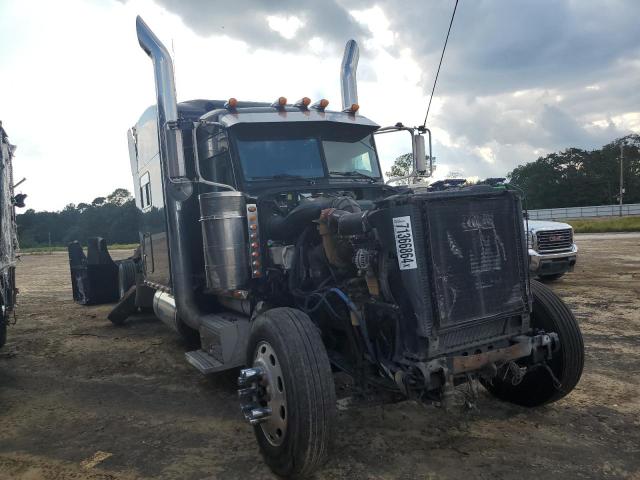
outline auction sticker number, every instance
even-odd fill
[[[414,242],[411,225],[411,216],[393,217],[393,223],[399,266],[400,270],[416,269],[417,265],[415,253]]]

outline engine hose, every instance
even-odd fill
[[[289,291],[296,297],[304,297],[308,294],[297,287],[302,283],[299,277],[299,263],[302,258],[302,252],[303,244],[311,227],[307,227],[298,239],[294,248],[294,254],[288,280]]]
[[[356,306],[353,302],[343,291],[338,288],[333,287],[328,291],[334,293],[343,300],[351,312],[357,317],[360,327],[362,331],[362,336],[367,349],[372,361],[376,360],[376,356],[373,349],[373,346],[371,345],[367,327],[364,319],[361,315]]]

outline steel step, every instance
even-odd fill
[[[185,353],[186,360],[203,374],[207,375],[228,369],[229,367],[224,364],[202,350],[196,350]]]
[[[240,366],[244,363],[246,354],[246,347],[248,339],[250,327],[248,318],[241,315],[229,312],[211,315],[202,319],[199,331],[201,339],[201,348],[203,352],[223,363],[227,369]]]

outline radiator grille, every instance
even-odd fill
[[[473,343],[477,343],[484,340],[498,337],[505,333],[505,319],[500,319],[478,325],[473,325],[462,328],[457,328],[454,330],[445,332],[440,335],[440,342],[448,349],[462,346]]]
[[[433,277],[440,328],[447,328],[455,325],[470,324],[482,319],[523,311],[526,303],[526,292],[523,253],[524,240],[521,236],[522,229],[517,222],[521,222],[513,203],[509,197],[477,197],[473,198],[451,198],[444,202],[431,202],[427,210],[427,237],[433,270]]]
[[[573,233],[571,229],[563,229],[559,230],[540,231],[536,233],[537,247],[537,251],[543,253],[551,253],[567,251],[571,250],[573,242]]]

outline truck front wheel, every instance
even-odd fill
[[[553,274],[539,275],[540,280],[544,282],[554,281],[557,280],[563,276],[564,276],[564,273],[555,273],[557,274]]]
[[[253,367],[241,372],[240,383],[245,388],[240,390],[245,415],[252,424],[263,458],[275,474],[285,477],[306,478],[322,464],[326,457],[335,418],[335,388],[329,360],[318,330],[307,315],[298,310],[290,308],[275,308],[258,316],[253,323],[247,350],[247,364]]]
[[[531,286],[533,297],[533,308],[531,324],[534,329],[541,329],[547,332],[556,332],[559,337],[560,348],[547,363],[547,368],[540,366],[527,372],[521,382],[515,386],[511,382],[496,378],[490,383],[486,382],[485,386],[493,395],[502,400],[528,407],[534,407],[553,402],[558,400],[572,391],[580,379],[584,363],[584,345],[581,331],[573,314],[564,302],[548,287],[537,281],[532,281]]]

